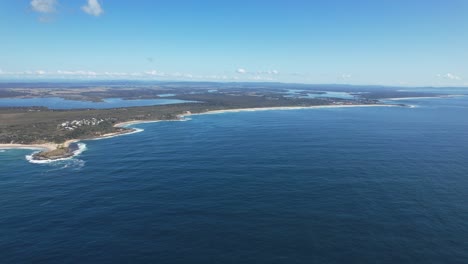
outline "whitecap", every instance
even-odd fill
[[[144,129],[140,128],[132,128],[135,130],[129,133],[123,134],[122,135],[122,136],[127,135],[139,133],[144,131]],[[117,136],[119,136],[118,134]]]
[[[78,149],[73,152],[74,156],[73,154],[74,157],[78,156],[83,153],[83,152],[87,150],[87,145],[84,143],[77,143]]]
[[[182,116],[181,117],[181,118],[177,120],[173,120],[176,121],[185,122],[186,121],[190,121],[193,119],[188,117]]]
[[[46,164],[63,161],[71,160],[77,156],[78,156],[88,149],[87,148],[86,144],[83,143],[79,143],[77,144],[78,148],[77,150],[73,151],[73,156],[65,158],[58,159],[52,160],[37,160],[33,159],[33,156],[38,153],[41,151],[38,151],[31,153],[33,154],[27,155],[25,156],[26,160],[27,160],[31,163],[36,164]]]
[[[74,158],[76,159],[73,159],[51,163],[48,165],[52,167],[47,172],[63,170],[65,169],[70,170],[78,170],[82,169],[85,165],[85,161],[78,159]]]

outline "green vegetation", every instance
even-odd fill
[[[336,87],[313,88],[302,85],[260,84],[167,83],[163,85],[142,85],[134,87],[122,86],[74,86],[42,84],[14,85],[10,87],[6,84],[0,85],[1,94],[23,97],[36,97],[57,96],[70,99],[99,101],[105,98],[118,97],[125,99],[150,98],[156,98],[161,94],[176,94],[170,98],[194,101],[199,103],[193,103],[109,109],[98,109],[53,110],[42,107],[0,108],[0,143],[35,144],[50,142],[60,144],[71,139],[83,139],[99,137],[111,133],[121,133],[129,130],[125,128],[114,127],[116,123],[140,120],[166,120],[177,119],[179,115],[189,111],[193,113],[200,113],[215,110],[221,110],[246,108],[308,106],[352,104],[375,104],[379,103],[378,99],[392,97],[438,96],[434,94],[412,93],[406,93],[388,89],[377,90],[368,88],[350,90],[348,86],[346,91],[358,94],[355,99],[323,98],[303,98],[286,96],[289,89],[297,88],[301,90],[300,95],[307,95],[307,93],[323,93],[322,90],[341,91]],[[64,154],[59,152],[68,150],[63,149],[47,155]]]
[[[42,152],[34,154],[34,159],[39,160],[51,160],[61,158],[65,158],[73,156],[73,154],[69,147],[60,147],[56,149],[55,150]]]

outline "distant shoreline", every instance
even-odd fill
[[[360,105],[329,105],[307,106],[295,106],[273,107],[245,108],[219,110],[215,110],[199,113],[183,113],[176,116],[181,119],[161,120],[134,120],[121,122],[114,125],[114,127],[124,128],[128,128],[128,126],[146,123],[153,123],[167,121],[181,121],[185,116],[230,113],[245,112],[265,111],[278,110],[290,110],[313,109],[322,109],[364,107],[396,107],[402,105],[382,104],[364,104]],[[60,148],[68,148],[71,144],[81,142],[79,141],[93,140],[97,140],[121,136],[138,132],[138,130],[130,127],[128,131],[117,132],[105,134],[94,138],[80,139],[71,139],[59,144],[55,143],[33,144],[0,144],[0,149],[20,149],[41,150],[48,152],[56,150]],[[60,157],[55,159],[51,159],[48,161],[60,160]]]
[[[446,98],[461,97],[466,96],[462,94],[458,94],[456,95],[445,95],[429,97],[430,96],[424,97],[406,97],[394,98],[380,99],[383,100],[394,101],[407,100],[424,99],[437,99]]]
[[[381,104],[364,104],[360,105],[329,105],[307,106],[302,106],[280,107],[272,107],[250,108],[229,109],[223,110],[215,110],[209,111],[202,113],[197,113],[193,114],[183,115],[181,116],[199,115],[214,114],[231,113],[244,112],[267,111],[278,110],[291,110],[312,109],[316,109],[337,108],[341,108],[364,107],[393,107],[401,105]]]
[[[290,110],[313,109],[340,108],[365,107],[396,107],[401,105],[381,104],[363,104],[361,105],[329,105],[307,106],[295,106],[273,107],[269,107],[247,108],[229,109],[221,110],[211,110],[206,112],[198,113],[183,113],[178,115],[178,117],[194,116],[199,115],[219,114],[226,113],[249,112],[261,111],[284,110]],[[171,119],[169,120],[138,120],[126,121],[115,124],[114,127],[119,127],[126,128],[131,125],[150,123],[162,122],[169,121],[181,121],[177,119]]]

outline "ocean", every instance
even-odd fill
[[[468,100],[467,96],[435,99],[412,99],[397,102],[410,104],[416,107],[375,107],[246,112],[193,116],[185,122],[162,122],[133,125],[144,132],[107,139],[82,142],[87,149],[74,159],[44,164],[32,164],[25,158],[32,150],[0,150],[0,263],[344,263],[468,263]]]

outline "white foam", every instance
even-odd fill
[[[279,110],[293,110],[308,109],[339,108],[362,107],[394,107],[398,105],[372,104],[370,105],[332,105],[316,106],[294,107],[277,107],[255,108],[232,109],[224,110],[218,110],[210,111],[202,113],[194,114],[189,114],[189,116],[196,115],[219,114],[227,113],[250,112],[258,111]],[[165,120],[143,121],[139,122],[139,121],[124,123],[120,125],[116,125],[116,127],[130,127],[134,130],[133,131],[126,133],[105,136],[93,139],[86,139],[89,140],[98,140],[107,139],[111,138],[139,133],[144,131],[144,129],[132,127],[134,125],[142,124],[147,123],[152,123],[172,121],[179,122],[189,121],[193,119],[181,114],[180,119],[174,120]],[[53,160],[34,160],[33,158],[34,154],[41,152],[37,151],[29,155],[26,155],[26,158],[30,163],[41,164],[53,163],[54,162],[71,160],[82,153],[87,149],[86,144],[82,143],[78,143],[78,149],[73,152],[73,156],[66,158],[59,159]],[[410,106],[412,108],[416,106]]]
[[[190,121],[193,119],[191,118],[189,118],[185,116],[180,116],[180,119],[176,120],[170,120],[173,121],[177,121],[181,122]]]
[[[70,157],[51,160],[37,160],[33,159],[33,156],[42,151],[37,151],[25,156],[27,160],[31,163],[36,164],[47,164],[56,162],[65,161],[71,160],[83,153],[83,152],[87,150],[87,147],[85,143],[77,143],[78,149],[74,151],[73,150],[73,155]],[[111,135],[93,139],[87,139],[91,141],[106,139],[122,136],[138,133],[145,131],[143,130],[145,129],[137,128],[133,128],[132,127],[133,131],[126,133]],[[132,124],[129,124],[123,127],[129,126]]]
[[[144,131],[144,129],[140,128],[134,128],[133,127],[134,131],[124,134],[122,134],[122,136],[125,135],[127,135],[139,133]],[[118,136],[120,135],[115,135]]]
[[[33,159],[33,156],[38,153],[41,151],[38,151],[31,153],[33,154],[27,155],[25,156],[27,161],[28,160],[30,163],[37,164],[46,164],[55,162],[64,161],[70,160],[78,156],[88,149],[87,148],[86,144],[82,143],[79,143],[77,144],[78,148],[77,150],[73,151],[73,156],[65,158],[50,160],[37,160]]]
[[[82,160],[78,159],[74,158],[76,159],[72,159],[65,161],[53,163],[48,164],[52,167],[47,171],[48,172],[67,169],[68,170],[80,170],[84,167],[86,162]]]
[[[83,153],[83,152],[87,150],[87,145],[84,143],[77,143],[78,149],[73,152],[74,156],[78,156]]]

